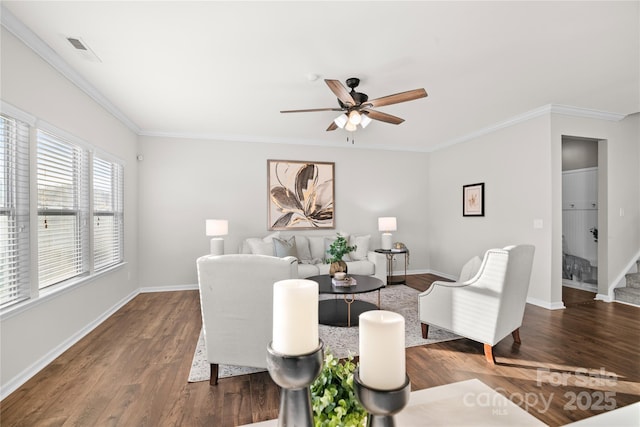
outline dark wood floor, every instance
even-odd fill
[[[201,324],[197,291],[141,294],[17,390],[1,402],[0,425],[12,426],[234,426],[278,417],[279,392],[267,373],[221,379],[218,386],[211,388],[207,382],[188,384],[187,378]],[[593,301],[593,295],[576,290],[566,289],[566,299],[572,301],[566,310],[550,311],[528,304],[521,330],[522,344],[517,348],[508,336],[494,350],[498,364],[492,367],[485,362],[482,345],[466,339],[406,349],[407,371],[415,390],[476,378],[503,394],[545,423],[553,426],[562,425],[604,412],[599,408],[613,405],[621,407],[640,400],[640,309],[626,305]],[[409,276],[409,285],[420,290],[425,289],[436,277],[429,275]],[[615,373],[616,379],[606,378]]]

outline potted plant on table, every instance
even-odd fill
[[[344,255],[357,249],[357,245],[349,246],[345,237],[338,233],[335,241],[330,246],[327,252],[330,256],[326,260],[327,263],[331,264],[330,269],[330,276],[333,277],[335,272],[342,272],[347,273],[347,264],[342,259]]]

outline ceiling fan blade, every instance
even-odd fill
[[[328,85],[331,90],[343,104],[353,106],[357,105],[355,101],[343,84],[338,80],[325,79],[325,83]]]
[[[379,111],[371,110],[361,110],[368,115],[368,117],[372,119],[389,123],[397,125],[405,121],[402,118],[385,113]]]
[[[337,129],[338,127],[334,121],[332,121],[328,128],[327,127],[326,131],[332,131]]]
[[[311,109],[291,110],[283,110],[279,112],[282,113],[291,113],[306,112],[310,112],[331,111],[340,111],[338,112],[344,111],[344,109],[338,108],[318,108],[316,109]]]
[[[420,88],[422,89],[417,89],[386,96],[368,101],[363,104],[368,107],[377,107],[405,102],[417,99],[426,97],[427,93],[424,88]]]

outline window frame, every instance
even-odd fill
[[[30,248],[30,217],[29,213],[30,195],[30,135],[32,118],[15,111],[7,111],[2,104],[1,119],[4,123],[1,128],[3,136],[7,135],[1,156],[4,160],[4,166],[2,171],[4,192],[5,197],[0,205],[0,217],[6,217],[6,242],[2,242],[3,250],[2,276],[9,277],[8,281],[0,283],[0,310],[29,299],[31,295],[30,270],[29,266]]]
[[[92,177],[91,181],[93,194],[92,205],[92,264],[94,271],[99,271],[117,264],[124,260],[124,165],[100,153],[94,153],[92,160]],[[113,217],[112,243],[115,247],[115,250],[111,252],[114,257],[110,262],[104,263],[98,263],[96,259],[99,251],[98,244],[96,217],[99,221],[99,217]],[[96,177],[98,168],[95,164],[101,162],[109,166],[111,179],[110,182],[110,189],[111,209],[99,209],[97,201]]]
[[[91,206],[90,181],[90,165],[91,153],[89,149],[54,132],[38,126],[35,130],[37,142],[36,155],[36,180],[38,189],[37,204],[37,232],[38,245],[37,249],[38,285],[39,290],[79,277],[91,274],[90,252],[91,234],[88,218]],[[44,245],[45,239],[43,227],[48,230],[50,216],[55,226],[60,222],[62,228],[66,225],[60,221],[54,221],[63,217],[71,217],[76,220],[64,231],[73,233],[71,239],[51,247]],[[50,201],[45,197],[41,200],[41,185],[49,187],[61,183],[65,178],[72,188],[63,191],[55,190],[50,194],[55,201]],[[64,274],[47,274],[45,279],[44,269],[51,266],[60,271],[60,267],[65,267]],[[60,262],[62,248],[62,253],[71,260]],[[54,240],[60,230],[52,231]],[[41,159],[46,166],[41,169]],[[59,200],[64,197],[64,201]]]
[[[97,149],[83,140],[67,132],[45,122],[5,102],[0,99],[0,113],[25,122],[27,126],[27,138],[26,146],[29,151],[26,160],[28,182],[26,195],[27,205],[25,214],[27,230],[31,231],[27,240],[29,246],[22,261],[30,277],[25,288],[25,298],[0,305],[0,320],[7,319],[69,291],[89,283],[102,276],[125,266],[127,262],[124,256],[125,250],[125,237],[124,175],[126,171],[126,163],[120,158]],[[39,220],[38,197],[38,131],[46,132],[69,143],[79,146],[87,155],[88,168],[85,175],[85,196],[89,201],[85,216],[87,236],[84,246],[87,252],[86,261],[88,268],[83,268],[83,273],[43,288],[39,286],[40,279],[38,275],[38,224]],[[94,243],[93,226],[93,174],[92,163],[94,157],[117,164],[121,172],[118,213],[121,218],[120,228],[119,255],[115,261],[98,269],[94,269],[93,247]],[[66,215],[71,213],[66,211],[52,209],[47,211],[49,215]],[[1,173],[6,174],[5,167]]]

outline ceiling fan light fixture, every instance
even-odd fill
[[[341,115],[334,119],[334,123],[340,128],[344,128],[348,121],[348,118],[346,114],[341,114]]]
[[[352,132],[356,131],[357,127],[358,126],[354,124],[350,121],[348,121],[345,126],[344,129],[350,132]]]
[[[354,110],[349,113],[349,122],[354,125],[357,125],[361,123],[362,117],[360,113],[358,111]]]
[[[360,124],[364,130],[372,121],[366,114],[361,114],[361,120]]]

